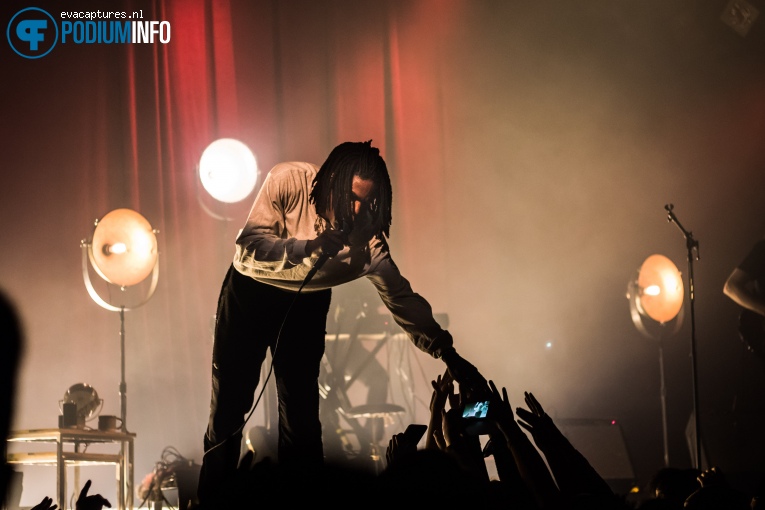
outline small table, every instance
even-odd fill
[[[117,465],[117,486],[118,500],[117,509],[122,510],[131,510],[133,506],[133,442],[136,434],[122,431],[106,431],[72,428],[52,428],[9,432],[8,441],[22,443],[54,443],[57,451],[43,452],[11,453],[7,454],[7,462],[11,464],[32,465],[51,465],[57,467],[57,502],[59,510],[66,510],[67,498],[66,467],[71,466],[75,467],[75,483],[78,483],[78,467],[88,465]],[[108,444],[119,445],[119,453],[90,453],[80,450],[80,446],[87,446],[91,444]],[[72,445],[71,450],[65,449],[65,445]]]

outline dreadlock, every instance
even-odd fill
[[[391,221],[392,189],[386,165],[378,149],[372,146],[370,140],[365,142],[344,142],[333,149],[313,180],[310,200],[319,212],[329,210],[330,200],[336,219],[341,222],[345,219],[349,220],[353,217],[352,206],[352,185],[354,174],[362,179],[374,181],[374,197],[371,203],[371,212],[375,235],[381,239],[389,236]]]

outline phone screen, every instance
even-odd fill
[[[478,401],[478,402],[466,404],[463,410],[462,418],[473,418],[478,419],[487,417],[489,408],[489,401]]]

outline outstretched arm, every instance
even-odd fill
[[[434,318],[431,306],[423,297],[413,291],[409,282],[399,271],[388,252],[386,243],[381,241],[373,248],[376,250],[374,266],[367,277],[375,287],[385,305],[391,313],[395,321],[405,332],[418,348],[436,358],[442,359],[448,368],[451,375],[460,385],[460,393],[466,392],[470,388],[486,388],[486,381],[474,366],[457,353],[453,345],[453,339],[449,331],[442,328]]]
[[[518,424],[529,431],[538,447],[543,452],[554,477],[563,495],[572,498],[582,494],[613,495],[611,489],[585,458],[569,441],[560,431],[547,414],[532,393],[525,392],[525,401],[529,409],[517,408],[516,413],[519,418]]]

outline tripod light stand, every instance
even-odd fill
[[[627,296],[630,306],[631,317],[636,327],[643,335],[658,341],[660,372],[664,459],[665,467],[669,466],[665,373],[663,347],[663,342],[667,328],[671,324],[669,334],[674,334],[680,329],[683,319],[683,283],[680,272],[670,259],[662,255],[654,254],[645,259],[635,278],[629,281]]]
[[[150,299],[156,289],[158,278],[158,255],[156,233],[147,220],[137,212],[129,209],[115,209],[96,222],[92,236],[81,241],[83,278],[89,295],[100,306],[110,311],[120,312],[121,379],[119,388],[121,411],[121,430],[127,433],[126,416],[125,341],[124,313],[143,305]],[[112,304],[101,297],[95,289],[90,278],[89,263],[100,277],[109,285],[117,286],[123,294],[128,287],[142,283],[151,273],[151,281],[144,297],[138,302],[130,306],[123,303],[118,305]]]

